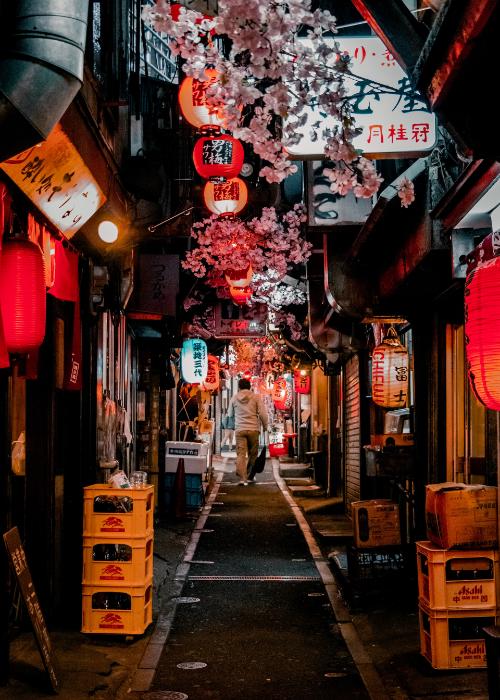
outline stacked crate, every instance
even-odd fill
[[[153,540],[153,523],[154,497],[153,486],[129,489],[112,488],[103,484],[96,484],[84,488],[83,577],[82,632],[91,633],[136,635],[144,632],[152,620]]]
[[[497,487],[446,482],[439,484],[431,484],[426,486],[426,520],[428,541],[417,542],[417,559],[421,653],[435,669],[452,669],[483,668],[487,666],[484,628],[495,625],[498,617],[497,596],[499,577],[497,506]]]
[[[499,551],[492,549],[458,550],[440,549],[429,541],[417,542],[417,556],[420,638],[421,653],[435,669],[486,668],[486,656],[484,628],[497,623],[497,600],[496,589],[499,579]]]

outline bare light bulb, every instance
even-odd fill
[[[118,228],[114,222],[106,220],[101,222],[98,226],[98,234],[101,240],[106,243],[112,243],[116,241],[118,237]]]

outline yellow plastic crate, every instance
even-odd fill
[[[152,621],[152,581],[150,580],[145,586],[133,586],[113,587],[84,585],[82,599],[82,632],[93,634],[121,634],[134,635],[143,634]]]
[[[433,611],[420,604],[419,611],[420,633],[420,652],[429,662],[433,668],[442,670],[449,669],[486,668],[486,647],[483,628],[491,625],[495,625],[498,618],[498,611],[474,610],[465,610],[449,612],[445,611]]]
[[[120,539],[113,542],[99,538],[84,538],[83,551],[83,583],[87,585],[113,586],[117,585],[143,585],[152,578],[153,570],[153,537],[141,540],[133,539]]]
[[[120,489],[112,488],[104,484],[96,484],[84,488],[84,516],[83,533],[85,537],[100,537],[114,539],[118,536],[125,538],[145,538],[150,536],[153,528],[154,493],[152,485],[138,489]]]
[[[497,607],[496,587],[499,576],[499,551],[478,549],[470,550],[446,550],[438,548],[429,541],[416,542],[419,599],[424,605],[432,610],[479,609],[491,610]]]

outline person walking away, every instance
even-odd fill
[[[257,457],[259,444],[260,424],[262,424],[264,431],[268,431],[268,417],[267,412],[259,396],[251,390],[251,385],[249,379],[241,378],[238,383],[238,391],[232,398],[229,404],[227,416],[234,416],[236,441],[236,471],[240,479],[240,485],[248,485],[248,469],[252,467]]]
[[[221,452],[226,444],[228,445],[228,449],[231,451],[234,443],[235,429],[234,416],[230,417],[227,415],[222,418],[223,439],[221,443]]]

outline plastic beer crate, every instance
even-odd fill
[[[424,605],[432,610],[459,609],[494,609],[497,605],[496,587],[499,574],[499,554],[497,550],[446,550],[438,548],[429,541],[416,542],[419,598]]]
[[[113,542],[99,538],[91,538],[85,537],[83,545],[83,583],[87,585],[109,586],[124,585],[140,586],[151,579],[153,571],[153,537],[142,540],[132,539],[121,539]]]
[[[112,488],[104,484],[96,484],[84,488],[84,524],[83,533],[84,537],[100,537],[114,540],[118,537],[123,538],[146,538],[150,536],[153,528],[153,512],[154,502],[153,485],[142,488],[126,489]]]
[[[497,623],[497,610],[487,610],[433,611],[421,604],[419,608],[420,646],[421,654],[428,660],[433,668],[442,670],[447,669],[486,668],[486,646],[483,628]]]
[[[84,585],[82,603],[82,632],[93,634],[119,634],[134,635],[143,634],[152,621],[152,580],[141,586],[134,586],[112,587]]]

